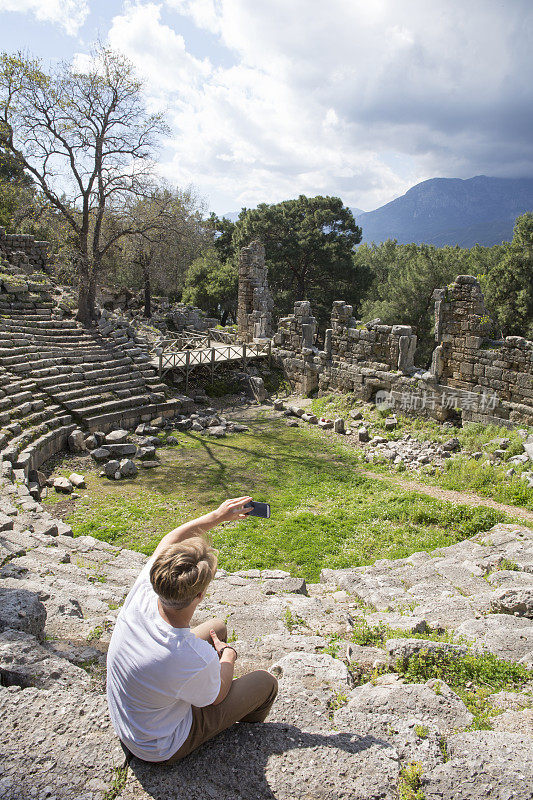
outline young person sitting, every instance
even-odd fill
[[[225,622],[213,618],[191,629],[190,621],[216,571],[217,561],[216,552],[202,535],[224,521],[235,521],[246,517],[245,507],[251,497],[226,500],[217,510],[181,526],[165,535],[132,587],[117,618],[107,655],[107,695],[111,721],[126,751],[145,761],[170,764],[183,758],[207,740],[239,721],[261,722],[266,719],[277,693],[277,680],[269,673],[260,669],[233,680],[236,649],[226,643],[227,634]]]

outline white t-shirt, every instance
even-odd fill
[[[217,653],[206,641],[196,638],[189,628],[174,628],[163,619],[158,611],[157,598],[148,576],[154,559],[150,559],[139,575],[120,612],[112,635],[107,657],[107,696],[111,720],[118,736],[133,754],[147,761],[164,761],[176,752],[187,738],[192,722],[191,706],[204,707],[214,702],[220,690],[220,665]]]

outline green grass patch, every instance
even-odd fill
[[[221,526],[212,532],[213,542],[220,552],[219,565],[229,570],[252,568],[280,568],[315,582],[323,567],[339,568],[373,563],[377,558],[401,558],[420,550],[429,550],[455,543],[506,519],[502,513],[481,507],[471,508],[437,500],[412,491],[405,491],[388,481],[365,477],[359,468],[357,456],[334,437],[323,437],[316,428],[288,428],[282,420],[260,417],[248,422],[250,432],[214,439],[193,433],[175,433],[179,446],[159,449],[160,468],[140,472],[138,478],[116,482],[100,477],[97,465],[85,471],[87,488],[67,516],[76,536],[88,534],[111,543],[151,554],[162,536],[173,528],[218,506],[225,498],[247,494],[271,503],[272,515],[269,520],[250,518],[240,523]],[[57,474],[69,474],[68,458]],[[51,493],[48,501],[58,500]]]
[[[354,410],[360,411],[371,435],[379,435],[389,440],[401,438],[405,434],[410,434],[414,439],[441,443],[453,437],[459,440],[462,451],[445,462],[443,468],[437,468],[432,475],[424,469],[407,472],[404,465],[395,466],[384,459],[380,462],[373,462],[369,468],[384,474],[401,472],[429,485],[459,491],[471,491],[499,502],[533,510],[533,491],[519,478],[522,471],[529,469],[529,464],[515,466],[516,475],[509,479],[505,474],[509,468],[508,460],[513,456],[523,453],[523,438],[514,430],[510,430],[502,426],[467,423],[461,428],[445,427],[435,421],[418,417],[410,417],[397,412],[398,425],[392,430],[385,429],[385,420],[388,414],[381,413],[375,405],[363,402],[350,395],[340,395],[330,394],[312,401],[312,409],[315,414],[332,418],[342,416],[350,424],[349,411]],[[471,457],[472,453],[479,452],[490,454],[499,448],[498,439],[508,438],[510,442],[504,452],[502,464],[495,464],[484,459],[476,460]],[[533,433],[533,428],[525,428],[529,433]]]
[[[496,465],[490,462],[473,459],[467,455],[459,455],[445,462],[443,469],[438,469],[433,476],[421,473],[421,480],[427,483],[458,491],[470,490],[480,495],[488,497],[496,501],[533,510],[533,490],[527,487],[526,482],[520,479],[520,472],[517,468],[517,474],[511,478],[507,478],[505,474],[509,467],[505,464]]]
[[[505,689],[516,690],[533,678],[533,671],[520,664],[503,660],[491,653],[480,653],[469,652],[461,656],[444,653],[432,653],[422,650],[407,659],[399,660],[397,667],[398,671],[408,682],[421,683],[435,677],[454,687],[467,688],[471,683],[498,691]]]
[[[398,787],[398,791],[400,800],[425,800],[425,795],[422,789],[422,765],[418,762],[411,762],[401,767]]]
[[[442,653],[430,653],[421,651],[406,659],[398,659],[395,669],[407,682],[420,683],[436,678],[443,681],[450,686],[463,701],[475,718],[469,729],[475,730],[492,729],[492,718],[502,712],[498,709],[491,704],[490,697],[494,692],[505,690],[516,691],[533,679],[533,671],[519,664],[503,660],[491,653],[479,653],[469,652],[461,656]]]

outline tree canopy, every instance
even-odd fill
[[[238,286],[238,271],[232,259],[222,260],[215,246],[213,246],[191,264],[187,274],[185,286],[182,297],[183,302],[197,306],[213,316],[219,317],[224,325],[229,319],[236,321]]]
[[[319,196],[311,198],[302,195],[296,199],[270,205],[262,203],[254,210],[243,209],[235,226],[233,234],[233,245],[235,249],[245,246],[255,239],[259,239],[265,246],[270,285],[274,295],[276,307],[282,312],[289,312],[295,300],[307,299],[312,302],[315,313],[320,320],[324,321],[330,317],[332,300],[344,297],[357,301],[359,289],[357,270],[352,257],[354,248],[361,238],[361,230],[356,224],[350,209],[344,206],[340,198]]]
[[[481,280],[487,306],[491,313],[497,320],[505,335],[518,335],[533,339],[533,213],[529,212],[516,219],[512,241],[502,258],[481,276]]]

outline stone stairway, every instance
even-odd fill
[[[53,297],[54,288],[47,276],[39,273],[28,275],[19,267],[3,263],[0,275],[0,439],[0,453],[13,467],[27,470],[36,467],[63,446],[74,423],[93,431],[99,429],[107,430],[116,424],[128,427],[143,419],[147,420],[157,415],[172,416],[183,407],[179,398],[166,400],[167,386],[160,382],[145,353],[126,337],[107,337],[94,328],[85,328],[74,320],[64,318]]]

